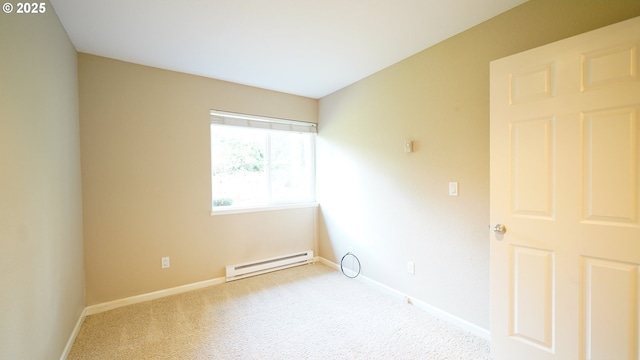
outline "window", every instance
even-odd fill
[[[315,202],[315,124],[216,111],[211,110],[212,203],[213,212],[220,211],[269,207],[274,206],[311,203]]]

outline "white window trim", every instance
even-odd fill
[[[255,212],[272,211],[294,209],[318,207],[320,205],[316,202],[300,202],[302,203],[279,204],[274,205],[274,204],[258,206],[248,207],[227,208],[221,209],[215,209],[211,210],[211,216],[215,216],[232,214],[253,213]]]
[[[317,133],[317,124],[315,123],[275,118],[235,113],[216,110],[210,110],[210,124],[215,125],[226,125],[266,129],[310,133]],[[304,202],[284,203],[272,203],[263,205],[211,208],[211,216],[270,211],[303,208],[319,207],[319,204],[315,201],[302,201]],[[315,161],[315,139],[312,139],[312,156],[314,160],[314,165],[312,171],[312,195],[315,200],[315,184],[316,180],[315,176],[316,172]]]
[[[317,124],[315,123],[269,117],[249,115],[235,113],[216,110],[211,110],[210,113],[211,124],[227,125],[236,126],[288,131],[314,133],[317,133]]]

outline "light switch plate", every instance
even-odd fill
[[[458,182],[449,182],[449,196],[458,196]]]

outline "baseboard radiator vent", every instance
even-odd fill
[[[313,262],[314,257],[312,249],[298,253],[275,257],[252,262],[226,266],[226,280],[227,282],[274,271],[306,264]]]

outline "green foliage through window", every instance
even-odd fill
[[[236,207],[314,201],[314,153],[313,144],[314,134],[251,128],[244,127],[212,124],[211,129],[212,182],[213,208],[227,207],[232,206]]]

